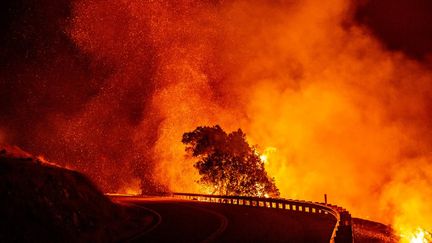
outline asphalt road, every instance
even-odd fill
[[[130,242],[329,242],[335,221],[331,216],[304,213],[280,209],[263,208],[235,205],[220,204],[164,198],[122,198],[121,201],[135,205],[151,212],[154,216],[153,225],[131,239]]]

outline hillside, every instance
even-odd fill
[[[116,205],[108,198],[85,176],[81,173],[56,166],[42,161],[14,147],[0,148],[0,214],[2,218],[0,222],[0,242],[80,242],[85,241],[98,242],[115,241],[123,239],[140,231],[151,224],[152,218],[149,212],[133,208]]]

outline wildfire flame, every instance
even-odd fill
[[[401,242],[404,243],[428,243],[432,242],[432,234],[423,229],[419,227],[414,230],[401,230],[400,236],[401,238]]]
[[[151,150],[148,156],[156,163],[153,169],[154,179],[175,191],[206,192],[194,182],[199,178],[192,166],[193,162],[184,156],[184,148],[179,141],[183,133],[198,126],[219,124],[229,131],[242,128],[254,145],[278,147],[277,154],[266,149],[261,156],[269,175],[274,177],[283,197],[308,199],[319,201],[325,192],[358,216],[370,215],[386,223],[395,223],[398,216],[415,215],[427,228],[431,226],[432,211],[424,204],[432,199],[430,146],[432,139],[428,128],[432,73],[427,67],[402,55],[385,49],[369,31],[353,21],[352,3],[343,0],[321,1],[279,1],[269,4],[264,1],[235,1],[231,3],[183,1],[173,4],[169,1],[105,1],[81,0],[74,3],[74,15],[70,30],[71,38],[77,46],[98,60],[105,60],[113,66],[115,74],[106,80],[107,85],[77,118],[59,128],[69,141],[94,141],[86,135],[88,130],[117,132],[117,137],[132,133],[130,146],[139,151]],[[135,125],[123,129],[108,127],[100,130],[99,120],[105,118],[110,124],[122,100],[132,99],[128,94],[141,89],[147,91],[149,87],[154,87],[144,106],[146,115]],[[128,166],[105,168],[102,182],[109,181],[114,173],[120,174],[124,184],[130,183],[131,174]],[[122,162],[133,167],[128,161],[137,157],[134,151]],[[95,147],[97,152],[105,154],[106,148]],[[417,225],[415,220],[408,219],[409,225]],[[126,124],[122,118],[112,123]],[[417,207],[408,206],[415,199]],[[113,145],[123,151],[129,148]],[[152,73],[142,73],[148,68]]]
[[[185,158],[184,146],[180,141],[183,133],[200,126],[220,124],[227,132],[241,128],[255,145],[277,148],[277,152],[266,148],[261,156],[270,177],[274,177],[282,197],[321,201],[324,192],[358,218],[370,214],[370,219],[396,225],[420,226],[425,229],[432,229],[432,153],[431,111],[432,103],[432,72],[428,62],[415,60],[401,53],[389,50],[364,26],[354,20],[355,1],[338,0],[248,1],[204,1],[80,0],[71,2],[71,16],[63,21],[55,21],[55,26],[67,23],[59,33],[67,33],[69,37],[65,50],[54,50],[52,62],[25,61],[33,65],[9,70],[23,70],[23,75],[13,75],[23,84],[31,83],[29,90],[5,91],[13,95],[3,100],[13,100],[15,95],[23,94],[27,103],[11,106],[19,116],[4,127],[0,123],[0,143],[15,139],[22,140],[51,159],[72,165],[92,177],[104,191],[139,193],[140,185],[163,185],[174,191],[207,192],[195,183],[199,177],[190,158]],[[71,102],[70,107],[50,108],[52,95]],[[40,105],[47,114],[28,117],[25,108]],[[69,77],[63,70],[73,66],[86,66]],[[13,129],[15,121],[26,118],[23,126]],[[67,55],[73,51],[73,59]]]
[[[259,155],[261,161],[265,164],[267,164],[269,161],[269,156],[276,151],[276,148],[272,147],[267,147],[261,155],[260,153],[260,157]]]
[[[134,195],[140,195],[142,194],[141,185],[140,186],[141,181],[139,179],[135,179],[130,183],[129,183],[123,187],[118,190],[117,193],[121,194]]]

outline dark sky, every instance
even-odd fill
[[[424,58],[427,54],[432,53],[432,1],[428,0],[371,0],[358,10],[357,17],[360,22],[366,24],[383,43],[389,48],[393,50],[400,50],[412,57],[420,59]]]
[[[74,113],[95,93],[99,85],[97,81],[102,69],[92,67],[86,55],[79,51],[70,40],[65,32],[70,13],[69,0],[6,0],[1,2],[0,53],[0,126],[8,131],[14,143],[26,146],[28,141],[21,136],[13,136],[14,132],[9,132],[19,130],[31,137],[38,124],[45,122],[46,114],[60,112]],[[67,97],[63,96],[66,91]]]

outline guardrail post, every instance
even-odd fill
[[[289,210],[307,213],[314,213],[334,216],[338,220],[333,230],[330,242],[341,243],[349,243],[353,242],[351,215],[346,210],[341,207],[329,204],[309,202],[305,201],[282,199],[263,198],[253,197],[249,197],[219,196],[198,194],[182,193],[173,193],[172,196],[176,198],[186,199],[229,204],[244,205],[269,208],[281,208]]]
[[[340,222],[336,232],[335,241],[335,243],[349,243],[353,242],[353,234],[352,230],[351,215],[346,211],[342,211],[344,212],[340,212]]]

